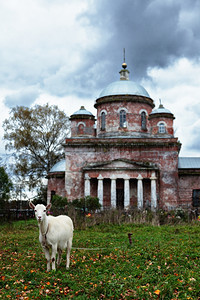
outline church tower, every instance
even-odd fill
[[[83,106],[70,116],[71,126],[71,137],[66,139],[64,144],[65,152],[65,167],[62,174],[62,181],[58,184],[59,178],[55,176],[55,170],[49,176],[49,189],[57,185],[65,191],[65,195],[69,201],[86,196],[98,197],[102,208],[141,209],[149,208],[153,211],[159,208],[170,209],[178,206],[178,157],[180,146],[178,139],[174,137],[173,124],[174,116],[169,110],[164,108],[162,104],[156,109],[153,100],[143,86],[129,79],[130,73],[124,60],[122,67],[119,80],[109,83],[101,92],[94,105],[97,111],[97,118]],[[47,195],[52,195],[50,190]]]

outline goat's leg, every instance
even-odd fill
[[[44,247],[43,249],[44,251],[45,257],[47,261],[47,271],[50,271],[50,255],[49,248],[48,247]]]
[[[71,237],[67,243],[67,247],[66,262],[66,268],[68,269],[69,268],[70,260],[70,254],[72,246],[72,239]]]
[[[62,257],[62,251],[59,247],[58,252],[57,265],[60,265]]]
[[[56,260],[57,247],[57,243],[56,245],[52,245],[51,262],[52,260],[52,270],[56,270],[55,262]]]

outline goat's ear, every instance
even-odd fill
[[[50,209],[52,205],[50,202],[46,207],[47,212],[49,209],[50,211]]]
[[[33,209],[35,209],[35,205],[30,201],[29,202],[29,206]]]

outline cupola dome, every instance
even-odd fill
[[[124,60],[124,63],[122,64],[122,68],[120,72],[120,80],[116,81],[111,83],[103,89],[98,98],[109,96],[120,95],[132,95],[139,96],[150,97],[148,93],[145,89],[144,87],[137,83],[129,80],[129,70],[127,69],[127,65]]]
[[[143,86],[140,85],[133,81],[125,80],[120,80],[111,83],[103,89],[99,96],[99,98],[107,96],[120,95],[134,95],[139,96],[150,97],[148,93]]]
[[[65,165],[66,163],[64,158],[63,160],[62,160],[58,162],[50,169],[49,173],[60,172],[65,172]]]
[[[163,104],[160,103],[159,107],[156,109],[152,110],[152,111],[149,116],[150,118],[152,117],[156,117],[160,115],[164,116],[165,114],[165,117],[171,117],[169,118],[173,117],[174,119],[173,115],[170,110],[166,109],[163,105]]]
[[[78,137],[95,136],[95,117],[92,113],[87,110],[86,110],[84,106],[81,106],[81,108],[70,116],[71,126],[71,136],[74,137]]]
[[[130,136],[146,136],[149,134],[148,129],[148,117],[154,107],[154,103],[147,92],[144,87],[137,83],[133,81],[129,80],[129,72],[127,69],[127,65],[124,60],[120,73],[120,80],[111,83],[106,86],[102,91],[96,101],[93,107],[97,108],[97,136],[101,137]]]
[[[70,117],[70,120],[72,118],[76,118],[78,116],[86,116],[84,117],[89,116],[93,116],[94,117],[92,113],[87,110],[86,110],[84,106],[81,106],[79,110],[73,113]]]
[[[154,136],[154,134],[159,135],[163,137],[173,136],[174,132],[173,127],[173,121],[175,118],[173,114],[170,110],[166,109],[160,102],[160,104],[158,108],[153,110],[149,115],[149,120],[151,128],[151,132]]]

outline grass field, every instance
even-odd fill
[[[66,272],[64,259],[56,272],[46,272],[46,261],[41,249],[38,239],[38,228],[35,220],[26,221],[20,221],[7,225],[0,225],[0,299],[62,299],[66,298],[91,299],[200,299],[200,224],[171,226],[167,225],[161,226],[139,225],[101,225],[92,227],[85,230],[75,230],[74,237],[70,269]],[[130,245],[128,238],[128,233],[132,233],[132,244]]]

